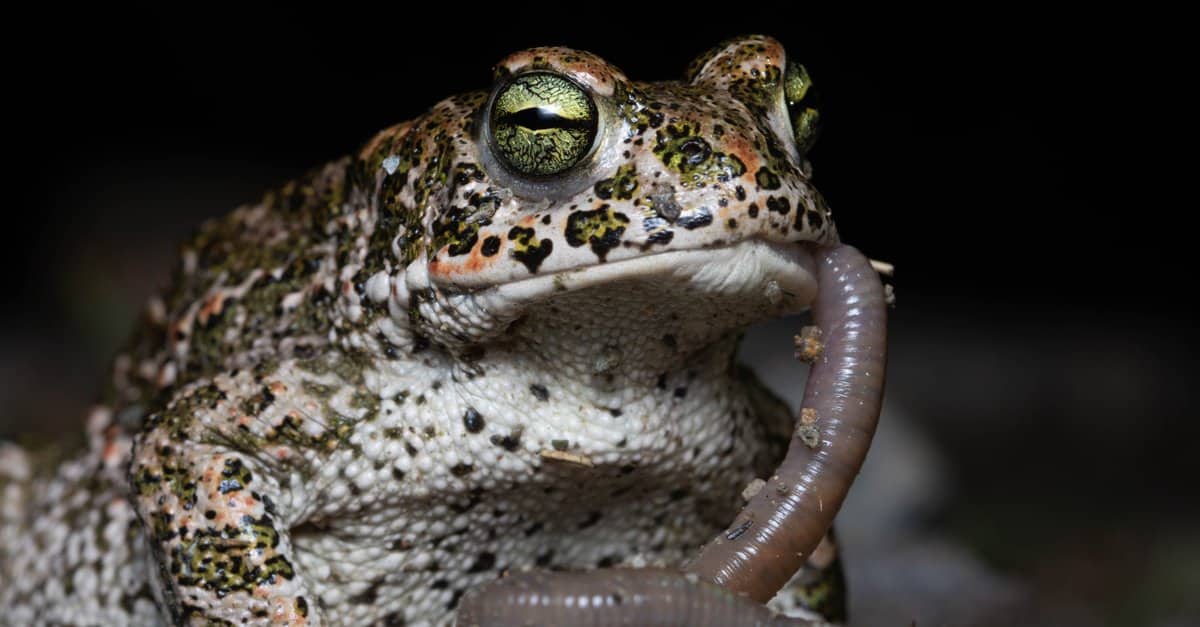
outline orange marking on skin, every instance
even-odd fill
[[[431,275],[442,277],[450,277],[463,272],[462,264],[452,261],[440,262],[436,258],[428,264],[428,270]],[[446,256],[449,246],[445,246],[439,251],[438,256]]]
[[[274,381],[269,384],[269,388],[272,393],[278,395],[284,393],[287,389],[286,385],[279,381]]]
[[[222,312],[227,297],[224,292],[219,292],[207,298],[198,313],[197,318],[201,325],[207,324],[210,318],[217,316]]]
[[[117,443],[109,441],[106,445],[102,453],[102,460],[106,462],[111,461],[119,455]]]
[[[535,216],[529,215],[519,221],[518,225],[524,227],[533,227],[535,220]]]
[[[476,273],[494,264],[499,255],[488,258],[482,255],[482,251],[483,241],[487,238],[480,238],[476,245],[471,250],[467,260],[463,267],[466,272]]]
[[[754,175],[760,167],[761,161],[759,154],[754,148],[752,144],[746,137],[738,135],[731,136],[727,135],[720,150],[721,149],[736,157],[745,165],[746,169],[744,176],[749,176],[752,180]]]

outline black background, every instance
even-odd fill
[[[14,20],[6,47],[5,146],[12,164],[5,188],[7,233],[0,251],[7,303],[0,315],[0,435],[27,437],[71,431],[142,301],[165,277],[178,242],[199,221],[257,197],[263,189],[354,149],[380,129],[417,114],[445,95],[488,86],[490,65],[515,49],[558,43],[597,52],[637,80],[677,79],[689,59],[725,37],[750,31],[774,35],[811,71],[821,96],[824,131],[812,155],[817,183],[833,208],[843,239],[898,267],[890,398],[927,432],[952,463],[956,496],[939,515],[938,528],[972,543],[998,569],[1024,578],[1057,597],[1077,595],[1121,625],[1174,601],[1137,593],[1132,580],[1153,576],[1197,582],[1200,538],[1194,530],[1197,426],[1189,396],[1197,335],[1190,306],[1190,231],[1181,220],[1196,210],[1194,196],[1167,193],[1190,173],[1173,151],[1192,149],[1174,120],[1173,88],[1189,74],[1168,67],[1178,59],[1170,33],[1140,27],[1122,15],[1061,18],[1007,12],[892,14],[841,22],[758,4],[735,16],[671,7],[658,17],[640,7],[494,5],[485,13],[446,3],[444,15],[415,18],[403,12],[335,7],[338,12],[75,14]],[[1145,551],[1173,552],[1185,545],[1184,572],[1164,575]]]

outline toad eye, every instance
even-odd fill
[[[819,114],[815,104],[815,94],[811,91],[812,81],[804,67],[797,63],[787,63],[784,83],[784,94],[797,147],[801,155],[806,154],[815,142],[818,132]]]
[[[504,164],[517,173],[528,176],[543,177],[565,172],[583,160],[590,152],[595,142],[598,124],[597,108],[589,93],[573,81],[560,75],[547,73],[528,73],[517,77],[502,87],[492,101],[490,114],[490,142],[494,152]]]

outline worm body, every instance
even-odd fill
[[[518,627],[564,625],[579,627],[630,625],[662,627],[703,627],[804,625],[809,623],[775,615],[767,608],[707,582],[672,571],[653,569],[615,569],[604,571],[570,573],[538,571],[511,575],[464,596],[457,615],[457,627]]]
[[[816,251],[819,292],[812,308],[815,323],[823,330],[824,347],[812,365],[802,405],[801,422],[782,464],[723,533],[706,545],[684,573],[656,570],[605,570],[577,573],[525,573],[506,577],[471,593],[459,609],[458,624],[497,627],[508,625],[799,625],[812,623],[772,615],[762,604],[771,599],[802,567],[829,528],[865,458],[880,413],[886,361],[886,304],[884,290],[869,260],[852,247],[839,245]]]
[[[815,323],[823,331],[824,348],[811,367],[800,414],[815,417],[818,439],[811,448],[799,437],[793,437],[784,461],[726,531],[710,542],[685,570],[763,603],[771,599],[803,564],[829,528],[865,458],[881,409],[886,357],[886,307],[884,290],[870,262],[853,247],[842,245],[818,252],[818,295],[812,309]]]

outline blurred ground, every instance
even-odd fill
[[[46,442],[74,434],[104,372],[148,294],[166,280],[177,243],[201,220],[258,197],[263,189],[353,148],[376,130],[419,112],[443,95],[486,85],[488,65],[516,48],[560,42],[595,50],[638,78],[676,77],[691,55],[735,32],[775,33],[807,65],[822,92],[825,131],[813,155],[818,185],[836,210],[840,233],[871,256],[898,264],[887,408],[874,450],[840,520],[856,625],[1200,626],[1200,504],[1194,496],[1200,423],[1189,399],[1196,376],[1197,330],[1187,294],[1194,282],[1170,253],[1191,250],[1191,230],[1172,224],[1191,204],[1164,194],[1166,180],[1191,176],[1149,142],[1174,135],[1161,67],[1171,53],[1074,22],[961,18],[952,29],[925,20],[832,23],[774,8],[766,16],[674,24],[659,36],[613,38],[607,21],[563,25],[555,32],[495,24],[456,24],[451,45],[430,47],[397,16],[289,13],[285,16],[144,14],[148,29],[52,21],[40,41],[57,52],[45,67],[18,63],[9,79],[13,115],[6,148],[20,160],[7,202],[14,215],[0,262],[9,271],[0,316],[0,437]],[[796,399],[801,371],[788,354],[794,322],[780,322],[752,331],[742,354],[774,388]]]

